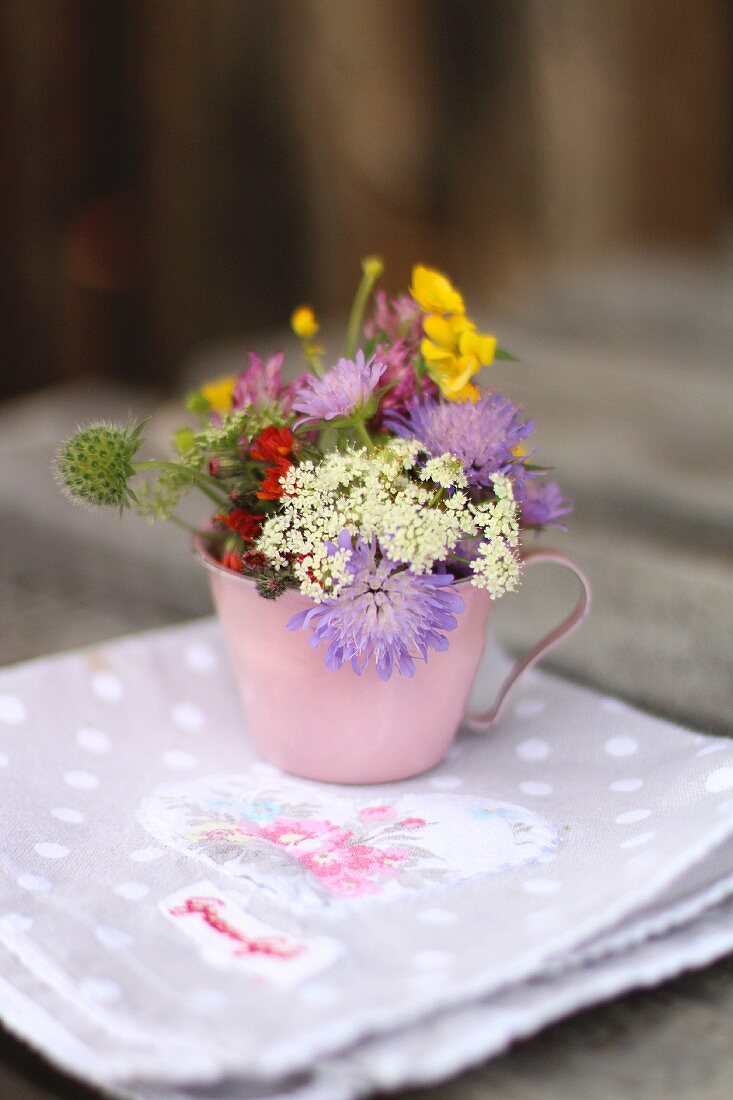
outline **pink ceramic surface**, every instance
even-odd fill
[[[466,716],[465,704],[484,649],[492,602],[486,593],[462,582],[459,589],[466,605],[444,653],[431,652],[427,663],[417,662],[413,679],[394,674],[388,682],[381,681],[372,667],[357,677],[349,665],[332,672],[325,667],[322,654],[309,645],[309,632],[286,630],[288,619],[311,602],[293,589],[274,602],[260,598],[252,581],[221,566],[197,543],[196,554],[208,569],[214,602],[221,621],[252,736],[263,757],[290,774],[321,781],[367,784],[403,779],[428,770],[442,759],[462,721],[472,728],[483,730],[496,720],[519,676],[579,625],[590,606],[590,589],[585,576],[564,554],[549,550],[528,550],[523,556],[526,565],[550,561],[573,571],[582,589],[575,610],[516,663],[487,713]]]

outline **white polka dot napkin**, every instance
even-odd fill
[[[211,1097],[347,1097],[452,1073],[574,1008],[708,961],[733,947],[724,908],[733,885],[733,744],[695,735],[551,677],[531,674],[506,718],[490,735],[462,735],[439,769],[411,781],[379,787],[339,787],[294,780],[258,760],[248,738],[216,627],[208,621],[0,672],[0,798],[6,824],[0,842],[0,1015],[8,1027],[66,1069],[102,1087],[131,1089],[135,1096],[185,1097],[187,1085],[212,1085]],[[490,690],[480,674],[477,694]]]

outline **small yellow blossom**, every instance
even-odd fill
[[[449,353],[444,358],[428,362],[428,374],[438,386],[443,396],[452,401],[477,401],[480,396],[480,390],[469,380],[481,369],[481,364],[475,356],[456,356]]]
[[[445,316],[438,314],[428,314],[423,319],[423,331],[426,337],[440,348],[453,352],[457,349],[460,337],[466,331],[474,331],[475,327],[465,314],[456,314]]]
[[[465,309],[462,295],[452,285],[446,276],[435,270],[417,264],[413,269],[412,276],[411,295],[427,313],[438,313],[465,314]]]
[[[361,264],[363,274],[373,282],[380,278],[384,271],[384,262],[379,256],[370,256],[363,259]]]
[[[301,339],[305,341],[310,341],[316,335],[319,330],[319,325],[314,311],[309,305],[301,305],[292,312],[291,319],[291,326],[295,334]]]
[[[236,376],[230,376],[207,383],[200,388],[201,396],[207,401],[214,412],[222,413],[231,411],[234,389],[237,381]]]
[[[475,357],[479,362],[481,366],[488,366],[493,362],[496,352],[497,342],[495,336],[477,333],[472,328],[463,330],[459,337],[458,346],[461,356]]]

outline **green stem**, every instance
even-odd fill
[[[179,516],[172,514],[169,518],[174,524],[192,534],[208,540],[222,540],[226,533],[202,529],[190,524]]]
[[[360,419],[355,422],[355,428],[365,444],[368,452],[372,452],[374,447],[373,442],[369,433],[363,420]]]
[[[307,362],[314,374],[318,377],[323,377],[325,372],[316,346],[306,342],[303,346],[305,357]]]
[[[137,462],[133,464],[136,471],[157,469],[164,470],[169,470],[177,473],[184,472],[200,490],[218,505],[230,503],[228,496],[222,491],[216,479],[207,474],[184,467],[177,463],[157,460],[149,460],[147,461]]]
[[[355,296],[348,321],[345,355],[349,359],[353,358],[358,346],[361,333],[366,306],[370,295],[381,273],[381,266],[364,262],[363,267],[363,275]]]
[[[469,559],[457,554],[454,552],[450,552],[448,556],[449,558],[467,565],[471,564],[473,559]]]

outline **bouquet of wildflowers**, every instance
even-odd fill
[[[528,441],[535,426],[512,401],[494,389],[478,390],[476,377],[496,360],[513,358],[469,319],[461,295],[440,272],[416,265],[409,293],[391,300],[375,287],[383,270],[379,259],[368,258],[352,309],[343,358],[328,361],[317,341],[319,327],[311,307],[296,308],[290,323],[300,340],[308,372],[285,384],[281,378],[282,354],[263,362],[254,352],[241,374],[209,383],[187,398],[187,409],[198,422],[175,433],[173,457],[165,461],[137,461],[144,423],[94,424],[79,429],[59,450],[56,472],[71,497],[93,505],[132,508],[144,515],[188,526],[175,512],[183,495],[196,487],[214,506],[210,523],[200,534],[221,566],[252,580],[263,599],[275,599],[295,587],[309,599],[306,608],[291,618],[289,629],[310,631],[313,646],[323,646],[326,666],[335,669],[348,662],[357,674],[372,663],[383,680],[395,672],[412,677],[416,660],[446,649],[463,607],[460,588],[467,583],[485,590],[493,600],[516,588],[521,573],[520,532],[560,524],[570,508],[559,489],[531,459]]]

